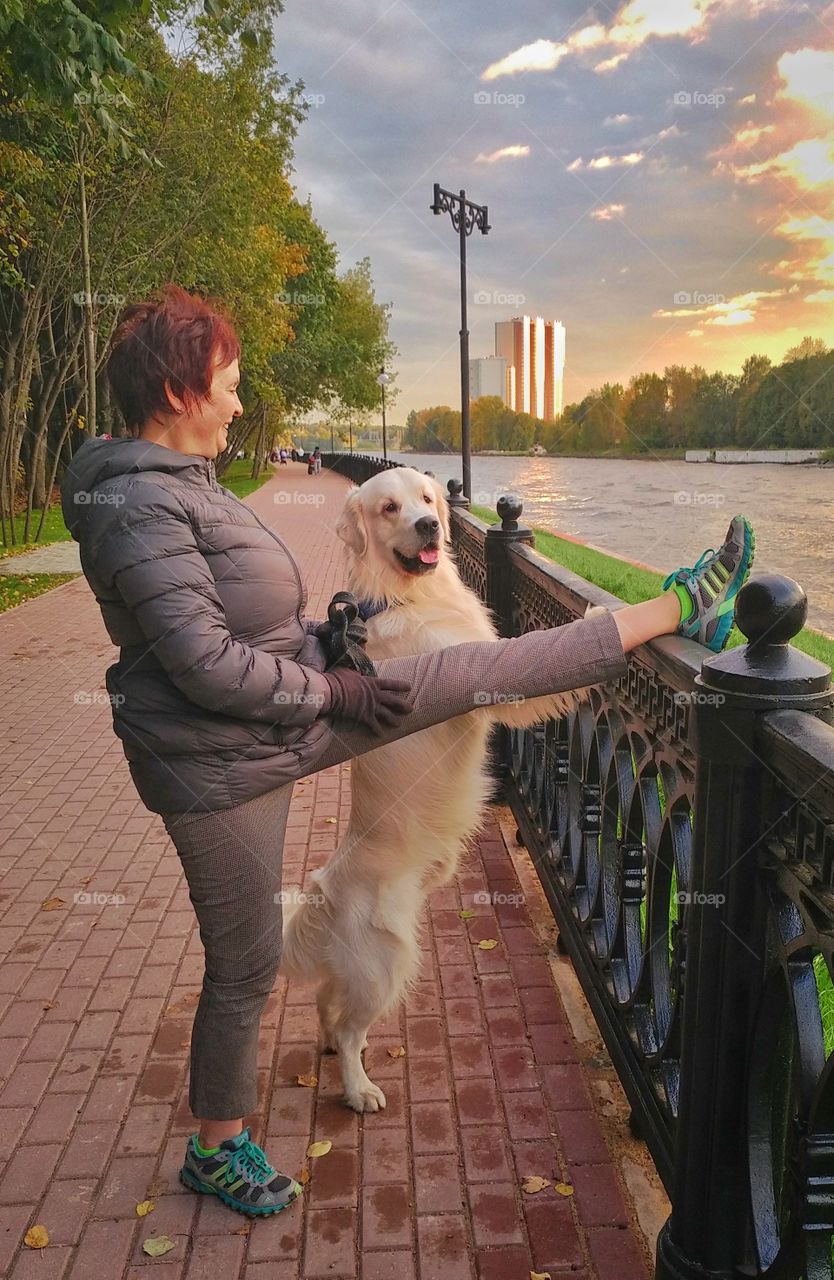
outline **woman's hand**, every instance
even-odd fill
[[[349,667],[323,673],[331,689],[331,703],[325,715],[341,718],[365,725],[378,735],[386,728],[394,728],[402,717],[412,711],[413,703],[402,695],[410,693],[411,685],[406,682],[363,675]]]

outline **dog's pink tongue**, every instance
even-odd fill
[[[418,556],[421,562],[429,564],[432,564],[437,562],[439,558],[439,550],[437,549],[425,548],[419,551]]]

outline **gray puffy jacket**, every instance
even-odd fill
[[[98,601],[109,637],[121,649],[119,661],[105,673],[115,726],[142,802],[155,813],[227,809],[289,781],[321,754],[332,734],[324,715],[331,702],[323,648],[302,617],[307,597],[297,565],[286,545],[249,508],[215,480],[214,462],[141,440],[98,438],[85,442],[76,453],[61,484],[64,520],[80,547],[83,572]]]

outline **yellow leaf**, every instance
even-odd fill
[[[176,1247],[176,1243],[165,1235],[156,1237],[150,1237],[143,1242],[143,1251],[148,1255],[152,1257],[162,1256]]]
[[[574,1193],[574,1187],[570,1184],[560,1182],[554,1185],[554,1189],[562,1196],[572,1196]]]
[[[401,1045],[394,1048],[387,1048],[387,1054],[392,1058],[403,1058],[406,1054],[406,1049]]]
[[[338,820],[334,817],[328,817],[323,820],[329,824],[336,824]]]
[[[44,1010],[48,1010],[52,1008],[56,1007],[59,1002],[55,1001],[45,1001],[42,1006]]]
[[[156,1208],[155,1203],[151,1200],[145,1200],[136,1204],[136,1212],[138,1216],[142,1217],[146,1216]]]
[[[478,944],[479,949],[486,950],[491,950],[498,946],[498,941],[494,939],[483,939]]]
[[[308,1167],[303,1167],[300,1172],[297,1180],[302,1186],[307,1184],[310,1180],[310,1171]]]
[[[308,1148],[306,1153],[308,1157],[318,1157],[326,1155],[332,1149],[332,1142],[329,1140],[324,1140],[311,1143]]]
[[[551,1280],[551,1274],[548,1272],[538,1272],[530,1271],[530,1280]]]
[[[42,902],[40,910],[49,911],[57,909],[65,905],[65,901],[59,897],[53,897]]]
[[[34,1224],[26,1233],[24,1237],[24,1243],[28,1248],[36,1249],[45,1247],[49,1241],[48,1233],[45,1227],[41,1224]]]
[[[296,1080],[298,1085],[312,1088],[316,1086],[318,1082],[318,1078],[316,1075],[311,1073],[312,1074],[301,1074],[297,1075]]]
[[[463,909],[458,912],[459,919],[466,920],[474,917],[474,911],[467,909]]]
[[[547,1179],[536,1175],[525,1177],[522,1181],[522,1190],[529,1194],[536,1194],[540,1192],[551,1185]]]

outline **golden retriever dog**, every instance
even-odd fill
[[[282,970],[285,974],[315,980],[323,1047],[339,1053],[345,1102],[359,1113],[385,1107],[385,1094],[365,1073],[362,1056],[369,1027],[403,997],[418,974],[420,929],[427,895],[454,877],[466,844],[476,834],[495,785],[487,769],[488,738],[494,722],[521,728],[569,713],[589,690],[485,705],[357,757],[351,763],[352,807],[346,837],[325,866],[311,875],[314,886],[285,916]],[[347,547],[347,587],[360,598],[388,606],[369,619],[367,653],[373,660],[413,655],[464,642],[493,640],[499,635],[489,610],[459,576],[451,547],[449,511],[444,491],[436,480],[408,466],[384,471],[349,492],[336,531]]]

